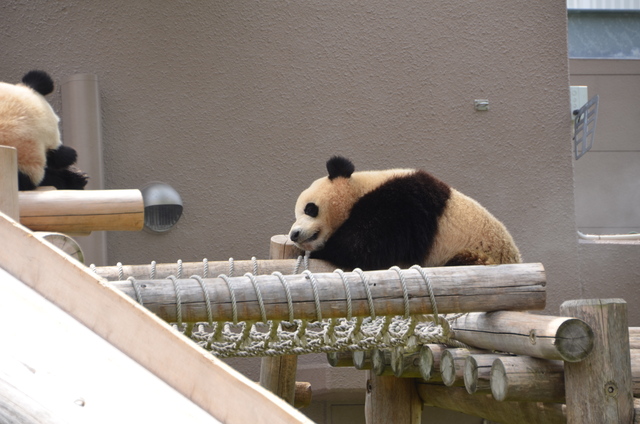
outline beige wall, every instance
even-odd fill
[[[208,2],[92,1],[40,1],[0,3],[1,80],[16,81],[30,68],[47,69],[56,80],[77,73],[97,73],[101,90],[106,188],[135,188],[160,179],[179,190],[186,210],[176,229],[159,236],[143,232],[108,234],[108,262],[142,263],[186,260],[266,257],[270,235],[289,231],[296,195],[314,179],[325,174],[324,162],[333,153],[350,156],[358,168],[423,167],[481,202],[507,224],[527,261],[544,263],[548,274],[548,312],[556,313],[562,300],[584,297],[589,291],[580,280],[574,209],[568,85],[565,6],[563,2],[516,2],[501,0],[438,2],[341,1],[262,2],[241,0]],[[489,112],[475,112],[473,99],[490,99]],[[59,90],[50,100],[60,110]]]

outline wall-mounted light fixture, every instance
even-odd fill
[[[156,233],[160,233],[168,231],[173,228],[180,218],[183,210],[182,200],[177,191],[167,184],[160,182],[153,182],[146,185],[141,189],[144,205],[144,229],[150,232]]]

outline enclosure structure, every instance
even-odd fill
[[[366,413],[368,423],[419,422],[423,404],[456,410],[503,422],[577,423],[632,422],[638,405],[633,396],[639,394],[638,328],[628,329],[626,303],[619,299],[565,301],[558,317],[535,315],[520,310],[543,310],[546,300],[546,278],[542,264],[519,264],[484,267],[415,268],[373,271],[331,272],[326,263],[285,260],[286,244],[273,240],[272,256],[279,259],[191,263],[87,268],[3,214],[0,223],[0,260],[5,320],[21,313],[19,308],[10,308],[14,298],[43,320],[68,315],[91,330],[75,331],[80,345],[92,345],[96,362],[84,364],[89,370],[113,360],[114,349],[126,355],[127,368],[136,383],[150,386],[173,404],[204,422],[275,422],[309,422],[306,418],[264,390],[241,377],[178,333],[184,331],[203,347],[210,349],[233,323],[243,327],[234,334],[255,332],[282,339],[285,331],[296,335],[290,351],[269,351],[266,339],[258,340],[263,349],[250,354],[264,355],[262,384],[291,402],[309,392],[307,386],[295,383],[296,346],[312,346],[310,332],[301,331],[312,322],[328,322],[316,349],[327,352],[330,364],[368,370]],[[51,391],[35,389],[16,369],[42,375],[38,356],[48,356],[57,349],[41,350],[34,344],[32,357],[27,360],[29,338],[14,330],[4,335],[18,344],[3,362],[3,399],[11,399],[9,411],[27,422],[71,422],[98,416],[116,391],[89,390],[90,396],[51,397]],[[354,331],[377,317],[382,322],[373,335]],[[355,322],[346,335],[337,332],[340,319]],[[231,339],[235,352],[249,352],[245,340]],[[407,327],[393,334],[393,319],[399,315]],[[432,322],[436,331],[417,331],[426,320]],[[61,372],[45,368],[44,373],[60,379]],[[242,407],[247,401],[256,405],[255,410]],[[295,323],[293,328],[280,327],[283,322]],[[65,323],[57,331],[77,326]],[[272,326],[259,330],[257,322]],[[210,278],[222,270],[228,275]],[[97,382],[83,380],[86,388]],[[78,373],[67,366],[62,372]]]

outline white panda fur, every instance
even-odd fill
[[[27,176],[37,186],[43,179],[45,174],[46,156],[47,151],[56,149],[62,144],[59,129],[59,118],[43,95],[49,94],[46,88],[42,94],[24,83],[14,84],[0,82],[0,145],[6,145],[17,149],[19,171]],[[27,79],[28,73],[23,80]]]
[[[299,195],[295,208],[296,220],[289,233],[291,240],[304,250],[311,251],[311,257],[326,260],[341,268],[383,269],[396,265],[407,267],[416,264],[424,266],[483,265],[521,262],[521,257],[513,239],[503,224],[477,202],[454,189],[424,171],[413,169],[399,169],[354,172],[354,165],[347,158],[333,157],[327,162],[328,176],[318,179]]]

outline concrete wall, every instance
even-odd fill
[[[30,68],[47,69],[56,80],[77,73],[93,73],[99,76],[102,97],[104,157],[107,188],[136,188],[155,180],[167,182],[180,192],[186,212],[175,229],[166,234],[116,233],[108,234],[108,262],[142,263],[186,260],[266,257],[270,235],[287,232],[293,219],[293,208],[298,192],[325,173],[324,163],[331,154],[351,156],[358,168],[423,167],[481,202],[507,224],[527,261],[544,263],[548,274],[548,312],[557,313],[561,301],[583,297],[587,291],[579,280],[573,188],[566,37],[566,14],[564,2],[513,2],[501,0],[466,2],[381,1],[297,2],[218,1],[214,2],[46,1],[4,1],[0,6],[1,80],[16,81]],[[490,99],[490,111],[477,113],[473,107],[474,99]],[[59,90],[50,99],[60,111]]]

